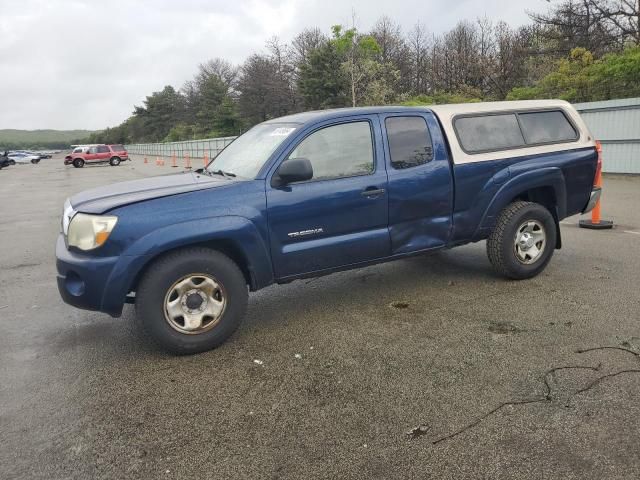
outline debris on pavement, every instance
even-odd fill
[[[397,301],[396,302],[392,302],[390,305],[390,307],[397,309],[405,309],[409,307],[409,303],[405,302]]]
[[[510,334],[517,333],[521,331],[515,324],[508,322],[492,322],[488,328],[491,333],[498,334]]]
[[[406,433],[407,436],[411,439],[417,438],[424,435],[428,433],[429,429],[429,426],[425,424],[422,424],[416,427],[415,427],[407,432]]]

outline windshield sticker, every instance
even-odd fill
[[[270,133],[270,136],[286,136],[290,134],[291,132],[295,130],[295,128],[279,127],[274,130],[274,131]]]

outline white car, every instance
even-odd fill
[[[37,164],[40,160],[40,156],[36,155],[29,154],[22,152],[11,152],[8,156],[9,160],[11,164],[30,164],[28,163]]]

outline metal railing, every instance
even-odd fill
[[[221,151],[237,137],[223,137],[219,138],[161,143],[131,144],[124,146],[130,154],[165,157],[171,157],[174,155],[178,158],[182,158],[188,154],[190,158],[203,158],[206,154],[210,159],[215,157]]]

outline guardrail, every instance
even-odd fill
[[[214,158],[223,149],[237,137],[222,137],[210,139],[161,143],[131,144],[124,146],[130,154],[146,155],[152,157],[171,157],[174,155],[179,158],[183,158],[187,153],[190,158],[204,158],[205,154],[211,159]]]

